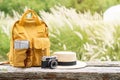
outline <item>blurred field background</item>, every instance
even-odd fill
[[[103,22],[103,12],[108,8],[113,5],[119,4],[120,0],[0,0],[0,61],[6,60],[7,59],[6,55],[9,50],[10,44],[9,46],[10,38],[10,29],[16,20],[20,19],[21,16],[24,11],[25,10],[30,8],[31,9],[35,10],[39,15],[46,23],[48,25],[51,44],[51,54],[56,51],[73,51],[77,53],[77,57],[79,60],[88,61],[116,61],[120,60],[120,26],[118,25],[113,25]]]

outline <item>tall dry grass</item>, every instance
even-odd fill
[[[119,44],[120,46],[120,39],[119,41],[120,36],[119,34],[120,26],[113,26],[112,24],[108,24],[104,22],[103,23],[102,14],[95,13],[93,16],[90,12],[90,11],[82,13],[80,12],[76,12],[76,10],[71,8],[72,9],[68,9],[64,7],[60,7],[56,6],[57,7],[51,8],[51,13],[46,12],[44,11],[40,11],[40,14],[49,27],[51,42],[51,52],[64,50],[71,51],[75,51],[77,54],[78,59],[83,60],[110,60],[108,61],[115,60],[120,60],[120,56],[119,55],[120,51],[119,48],[120,50]]]

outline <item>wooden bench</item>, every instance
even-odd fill
[[[120,62],[115,61],[113,62],[86,62],[88,65],[86,67],[78,69],[74,69],[68,70],[64,69],[60,70],[62,69],[42,69],[39,67],[23,68],[18,68],[7,65],[0,65],[0,80],[120,80]]]

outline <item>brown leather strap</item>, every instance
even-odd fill
[[[26,59],[24,61],[25,67],[28,67],[27,64],[29,62],[30,56],[30,49],[28,49],[26,53]]]
[[[9,64],[9,61],[4,61],[6,62],[0,62],[0,66],[1,65]]]

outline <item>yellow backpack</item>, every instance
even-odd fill
[[[27,10],[22,16],[20,20],[16,21],[13,27],[12,28],[12,32],[11,32],[12,34],[10,42],[10,52],[8,54],[9,61],[10,65],[17,67],[26,67],[37,66],[41,66],[41,60],[43,56],[49,56],[50,54],[50,42],[48,36],[48,28],[46,24],[42,21],[41,21],[36,13],[32,10]],[[27,18],[27,17],[29,13],[32,15],[31,18]]]

